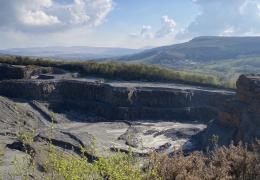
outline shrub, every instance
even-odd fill
[[[140,168],[136,162],[135,164],[135,159],[132,154],[127,154],[120,152],[115,153],[117,154],[107,157],[102,157],[97,161],[95,161],[94,165],[95,169],[97,169],[101,176],[105,178],[105,179],[122,180],[141,180],[142,178],[142,172]]]
[[[44,168],[46,172],[45,178],[48,179],[59,179],[70,180],[74,180],[89,179],[87,180],[96,179],[101,179],[101,178],[97,172],[97,170],[90,164],[88,164],[87,158],[83,156],[84,157],[78,157],[74,155],[57,150],[53,145],[50,145],[50,149],[49,152],[48,157],[44,165]]]

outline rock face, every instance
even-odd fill
[[[84,112],[92,113],[110,120],[114,120],[118,119],[125,120],[152,119],[156,120],[161,119],[169,120],[173,119],[186,120],[202,120],[207,121],[216,118],[218,110],[221,107],[224,100],[232,98],[234,93],[231,91],[217,91],[209,89],[194,89],[190,87],[185,89],[173,87],[169,88],[161,87],[137,87],[117,86],[113,84],[107,83],[91,82],[86,79],[64,79],[38,80],[6,80],[0,82],[0,95],[2,95],[13,98],[17,98],[55,102],[56,108],[61,109],[67,108],[80,110]]]
[[[240,141],[251,143],[260,138],[260,75],[241,75],[237,82],[237,93],[235,98],[231,100],[226,101],[220,111],[218,120],[217,120],[210,125],[205,132],[202,133],[202,137],[200,134],[202,144],[200,146],[204,147],[208,145],[208,140],[213,134],[219,136],[219,141],[220,145],[228,145],[233,140],[236,144]]]

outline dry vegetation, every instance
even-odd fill
[[[187,156],[185,156],[181,153],[178,153],[171,158],[165,155],[156,155],[151,158],[152,166],[156,171],[158,176],[164,180],[181,179],[205,179],[209,180],[214,179],[246,179],[251,180],[260,178],[260,159],[259,154],[260,148],[259,143],[253,147],[255,148],[251,151],[250,151],[241,143],[235,147],[232,143],[229,147],[216,147],[213,151],[206,155],[200,152],[194,152]]]

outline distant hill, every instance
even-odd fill
[[[43,57],[55,58],[59,59],[70,60],[86,60],[90,59],[109,58],[119,56],[128,55],[140,52],[143,50],[134,49],[120,48],[97,47],[78,46],[74,46],[72,47],[46,47],[24,48],[16,48],[12,49],[0,50],[0,54],[18,55],[21,56]]]
[[[202,37],[198,37],[184,43],[150,49],[142,52],[131,55],[126,56],[116,59],[118,61],[122,61],[132,63],[141,63],[157,65],[183,70],[200,71],[219,74],[228,77],[242,73],[255,73],[260,72],[260,37],[229,37],[206,36]]]
[[[199,37],[195,38],[190,41],[184,43],[161,47],[155,48],[139,53],[121,58],[121,60],[130,61],[145,61],[149,62],[153,64],[170,64],[174,65],[179,60],[185,61],[186,60],[196,62],[216,62],[220,60],[230,59],[237,58],[245,57],[260,56],[260,37],[216,37],[207,36],[203,37]]]

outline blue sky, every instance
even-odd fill
[[[260,34],[260,0],[0,0],[0,41],[6,43],[0,43],[0,49],[20,47],[59,46],[96,46],[137,48],[166,45],[186,41],[197,36],[213,35],[224,36],[256,36]]]

